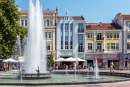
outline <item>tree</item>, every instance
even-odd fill
[[[54,67],[55,61],[54,63],[52,51],[49,59],[48,58],[48,63],[50,67]]]
[[[19,22],[20,14],[18,10],[17,5],[15,5],[15,1],[13,0],[0,0],[0,57],[3,57],[8,56],[13,54],[15,46],[15,42],[16,36],[20,34],[20,37],[22,34],[22,38],[25,34],[26,33],[21,33],[24,31],[20,32],[22,31],[20,30],[24,28],[22,26],[21,28]]]

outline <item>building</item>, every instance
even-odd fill
[[[122,63],[124,62],[123,67],[125,66],[127,69],[129,65],[130,68],[130,15],[126,14],[124,14],[118,13],[120,14],[116,14],[115,18],[113,19],[113,23],[114,23],[121,27],[122,29],[123,42],[122,46],[123,44],[123,49],[122,47],[123,52],[123,56]]]
[[[56,30],[55,21],[55,10],[43,10],[44,20],[44,26],[45,32],[46,44],[47,54],[48,58],[51,54],[51,51],[54,55],[53,56],[54,61],[55,60],[56,52],[56,51],[55,48],[56,50],[55,46],[56,48],[55,43],[56,43],[55,38],[55,31],[56,33],[55,28]],[[28,10],[20,10],[19,8],[20,14],[21,12],[20,21],[20,25],[26,27],[28,26]]]
[[[97,58],[97,62],[101,64],[102,68],[105,64],[108,68],[109,66],[111,61],[113,60],[115,62],[119,62],[120,60],[120,53],[122,53],[122,29],[115,24],[113,23],[105,23],[99,22],[101,23],[86,23],[86,58],[88,65],[90,64],[94,64],[96,61]]]
[[[85,18],[82,16],[68,16],[68,12],[66,12],[66,16],[57,16],[56,25],[57,25],[56,32],[56,51],[57,51],[56,55],[56,59],[61,58],[65,58],[72,57],[77,58],[75,57],[83,58],[84,60],[85,56]]]

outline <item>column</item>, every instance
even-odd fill
[[[53,30],[53,51],[55,51],[55,30]]]
[[[103,44],[104,47],[103,48],[105,52],[105,31],[103,31],[103,33],[104,43],[103,41],[104,45]]]
[[[68,49],[70,49],[70,23],[68,23]]]
[[[94,40],[94,44],[93,42],[94,48],[94,54],[96,51],[96,45],[95,41],[96,37],[96,31],[94,31],[94,38],[93,36]]]
[[[65,49],[65,23],[63,23],[63,49]]]

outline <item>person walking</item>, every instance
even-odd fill
[[[56,62],[56,70],[58,70],[58,62]]]
[[[114,64],[113,61],[110,63],[110,72],[114,72],[113,69]]]
[[[18,60],[18,70],[20,70],[20,66],[21,64]]]
[[[4,61],[3,66],[4,66],[4,70],[6,73],[6,65]]]

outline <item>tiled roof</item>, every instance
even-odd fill
[[[126,19],[130,19],[130,15],[119,15],[123,18]]]
[[[96,29],[105,29],[103,30],[108,29],[111,29],[109,30],[116,29],[120,29],[116,24],[112,23],[102,23],[102,26],[100,26],[100,23],[86,23],[86,28],[87,30]],[[110,26],[114,26],[112,27],[110,28]],[[90,26],[91,26],[91,27],[90,28]],[[88,27],[89,27],[89,28],[88,29]]]
[[[85,19],[81,16],[68,16],[71,17],[75,20],[83,20]],[[57,16],[57,19],[59,19],[65,16]]]
[[[55,13],[55,10],[43,10],[43,13],[46,14],[51,14]],[[28,14],[28,10],[20,10],[20,13],[23,14]]]

